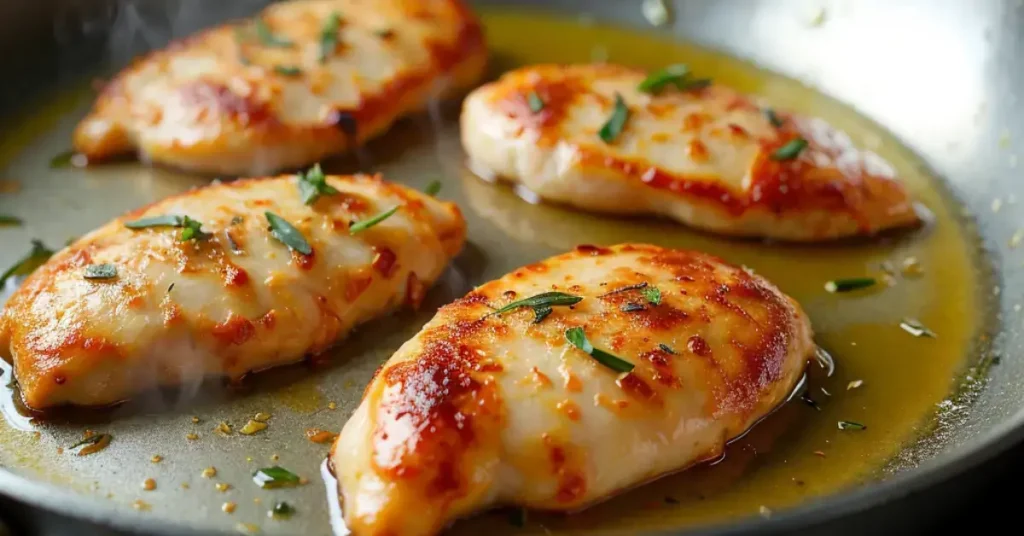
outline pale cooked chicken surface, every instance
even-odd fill
[[[258,175],[304,166],[352,148],[385,131],[400,117],[424,107],[428,101],[472,86],[483,72],[487,54],[480,25],[462,0],[300,0],[272,5],[250,20],[231,23],[196,34],[137,60],[109,83],[74,134],[74,148],[93,162],[135,151],[146,160],[190,170],[219,174]]]
[[[725,445],[785,401],[794,389],[814,348],[810,323],[797,304],[764,279],[707,254],[627,243],[609,248],[587,246],[520,269],[481,286],[443,309],[379,370],[335,444],[330,460],[338,477],[346,524],[357,535],[434,535],[453,520],[488,507],[505,504],[559,512],[575,510],[650,479],[721,455]],[[562,292],[561,305],[508,308],[515,302],[551,292]],[[595,348],[588,354],[568,338]]]
[[[461,140],[477,172],[522,184],[544,199],[599,213],[664,215],[684,224],[723,234],[801,241],[814,241],[869,234],[918,223],[919,219],[907,192],[888,163],[875,154],[855,148],[850,139],[821,120],[786,112],[759,108],[752,99],[722,85],[677,74],[686,71],[678,66],[654,74],[612,64],[586,65],[537,65],[506,73],[501,79],[475,90],[463,103]]]
[[[205,375],[238,378],[248,372],[297,361],[333,346],[356,325],[400,306],[419,303],[426,287],[436,280],[464,242],[465,224],[456,206],[371,176],[329,176],[305,199],[296,176],[285,176],[212,185],[172,197],[125,215],[82,237],[34,272],[9,299],[0,318],[0,356],[13,363],[24,401],[30,408],[41,409],[62,404],[95,405],[115,403],[154,386],[199,382]],[[367,228],[369,222],[397,207],[392,215]]]

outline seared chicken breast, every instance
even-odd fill
[[[143,159],[189,170],[219,174],[256,175],[307,165],[354,147],[383,132],[400,117],[424,107],[428,100],[473,86],[484,69],[486,52],[480,24],[461,0],[302,0],[273,4],[251,20],[223,25],[186,38],[140,59],[116,76],[102,92],[90,114],[80,123],[74,135],[74,148],[92,161],[137,151]]]
[[[587,246],[523,268],[481,286],[443,309],[379,370],[333,448],[330,460],[338,477],[346,524],[357,535],[430,535],[457,518],[498,504],[557,511],[576,510],[650,479],[720,456],[725,446],[789,397],[815,348],[808,320],[797,304],[764,279],[704,253],[630,244],[608,248]]]
[[[905,189],[883,158],[854,147],[848,137],[819,119],[759,108],[750,98],[724,86],[688,77],[680,65],[652,75],[617,65],[539,65],[506,73],[500,80],[477,89],[463,103],[461,139],[476,172],[519,183],[544,199],[592,211],[619,214],[647,214],[665,216],[693,227],[724,234],[801,241],[814,241],[874,233],[886,229],[917,224],[919,219]]]
[[[36,410],[64,404],[95,405],[115,403],[154,386],[196,383],[205,376],[242,377],[245,373],[297,361],[333,346],[355,326],[404,304],[416,305],[463,244],[465,224],[456,206],[371,176],[316,176],[324,179],[316,195],[300,195],[299,177],[287,176],[216,184],[172,197],[123,216],[80,238],[37,269],[9,299],[0,318],[0,354],[13,364],[25,404]]]

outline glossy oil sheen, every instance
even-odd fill
[[[758,515],[762,506],[774,511],[872,479],[893,456],[927,430],[938,403],[952,392],[983,318],[973,244],[956,219],[957,208],[917,159],[877,126],[839,104],[792,81],[719,54],[638,33],[526,12],[486,11],[484,15],[493,55],[492,75],[524,63],[605,60],[652,68],[683,61],[697,74],[764,97],[769,104],[823,117],[890,161],[913,193],[935,216],[925,230],[881,239],[818,247],[781,245],[719,238],[660,221],[603,217],[524,201],[530,194],[483,181],[464,170],[456,129],[457,106],[435,107],[429,114],[406,121],[357,156],[325,163],[328,172],[379,171],[396,181],[422,187],[439,177],[443,184],[439,197],[459,202],[469,222],[469,244],[420,312],[401,314],[369,324],[328,356],[330,362],[313,368],[295,367],[253,378],[242,390],[204,389],[201,393],[153,396],[82,424],[80,415],[68,423],[32,423],[20,418],[0,425],[0,465],[33,480],[53,483],[97,499],[97,507],[207,529],[231,530],[239,523],[253,523],[269,534],[325,533],[331,529],[323,489],[316,481],[327,446],[307,442],[303,430],[314,427],[338,431],[359,400],[363,386],[378,365],[431,316],[434,308],[509,270],[584,243],[606,244],[637,241],[704,250],[752,268],[801,302],[814,322],[818,342],[833,354],[838,364],[835,376],[827,378],[812,366],[809,394],[822,410],[797,401],[786,405],[729,448],[725,459],[650,483],[588,511],[570,517],[530,514],[525,527],[531,532],[595,533],[670,528]],[[129,209],[203,183],[207,179],[128,162],[88,169],[48,170],[48,159],[67,147],[70,128],[84,112],[89,96],[65,96],[45,114],[33,114],[12,128],[0,152],[0,178],[21,183],[19,192],[0,194],[0,212],[16,214],[29,222],[25,228],[0,229],[0,263],[7,265],[26,251],[32,236],[57,245]],[[824,292],[829,279],[882,274],[882,262],[898,267],[908,257],[916,257],[925,272],[919,277],[896,276],[894,285],[840,296]],[[295,490],[263,491],[249,481],[253,469],[279,464],[315,481]],[[109,449],[81,458],[56,451],[75,442],[86,427],[115,435]],[[501,511],[456,524],[454,534],[518,533]],[[239,428],[256,412],[272,413],[269,429],[255,436],[218,437],[212,430],[222,420]],[[938,339],[914,338],[897,326],[904,317],[916,318],[936,332]],[[298,514],[287,522],[268,520],[265,511],[282,498],[297,506]],[[864,422],[866,431],[840,431],[838,420]],[[220,503],[229,500],[239,504],[233,516],[220,513]],[[203,479],[199,473],[207,466],[218,467],[217,479]],[[130,505],[139,498],[153,507],[137,514]],[[141,491],[146,477],[157,479],[157,491]],[[215,491],[214,481],[234,485],[226,494]],[[863,379],[861,388],[847,391],[848,382]],[[154,453],[165,457],[159,465],[149,462]]]

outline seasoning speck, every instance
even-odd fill
[[[218,492],[224,493],[231,489],[232,489],[232,485],[227,483],[218,483],[214,486]]]
[[[232,430],[231,426],[227,423],[222,421],[214,429],[214,431],[222,435],[232,435]]]
[[[133,508],[138,511],[148,511],[151,509],[151,505],[140,499],[136,499],[132,504]]]
[[[237,505],[233,502],[226,502],[221,506],[222,511],[228,514],[231,514],[235,512]]]
[[[901,271],[904,276],[909,277],[918,277],[923,275],[924,271],[920,263],[916,257],[912,256],[904,259],[901,265]]]
[[[182,482],[180,487],[183,489],[187,490],[190,489],[190,484],[186,482]]]
[[[145,491],[151,491],[156,489],[156,481],[152,478],[148,478],[144,480],[142,487]]]
[[[211,466],[204,469],[200,475],[204,478],[214,478],[217,474],[217,469]]]
[[[271,456],[271,460],[274,461],[278,461],[280,458],[278,454],[272,454]]]
[[[196,416],[192,416],[194,417],[191,417],[191,421],[193,424],[197,424],[201,422],[200,418]]]
[[[186,439],[190,441],[194,441],[199,439],[199,435],[196,433],[190,433],[186,435]]]
[[[334,402],[332,401],[328,403],[328,409],[333,410],[337,409],[337,404]]]
[[[321,444],[333,442],[338,435],[332,432],[316,428],[306,429],[305,434],[308,440],[315,443]]]
[[[151,463],[159,463],[163,460],[163,456],[156,454],[158,455],[154,455],[150,458]]]

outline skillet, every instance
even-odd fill
[[[845,102],[880,123],[924,159],[965,211],[962,224],[980,237],[978,245],[990,265],[1003,267],[980,282],[987,299],[972,359],[990,363],[993,352],[1002,357],[983,387],[960,390],[963,380],[949,385],[957,414],[899,454],[883,480],[761,519],[747,519],[706,529],[718,533],[774,532],[817,527],[823,532],[860,531],[870,520],[856,515],[928,491],[931,501],[954,500],[940,490],[964,486],[961,475],[1020,441],[1024,364],[1018,358],[1020,320],[1014,310],[1022,283],[1010,240],[1021,224],[1008,200],[1024,192],[1015,180],[1013,121],[1024,114],[1013,93],[1024,74],[1012,59],[1020,41],[1015,32],[1024,14],[1013,1],[969,5],[953,2],[867,0],[854,5],[824,2],[722,0],[715,2],[677,2],[672,27],[658,30],[756,62],[764,68],[797,78]],[[273,502],[284,497],[301,510],[287,525],[263,524],[263,531],[287,534],[323,533],[327,528],[322,485],[310,461],[323,458],[325,447],[307,442],[302,433],[310,425],[338,430],[373,368],[430,316],[425,312],[395,316],[385,329],[367,330],[346,343],[346,352],[364,355],[358,361],[327,368],[295,368],[252,380],[241,393],[209,388],[200,393],[163,395],[104,416],[67,415],[68,422],[46,424],[39,442],[28,433],[4,429],[0,492],[39,511],[56,511],[84,523],[146,533],[231,531],[235,523],[255,519]],[[36,214],[31,231],[58,244],[76,228],[84,232],[123,210],[204,181],[165,170],[149,170],[127,162],[81,177],[68,170],[47,170],[38,164],[66,147],[68,130],[83,111],[82,80],[124,64],[135,54],[214,23],[254,12],[262,2],[112,2],[35,2],[0,3],[6,79],[2,104],[17,132],[6,132],[0,156],[6,177],[17,177]],[[496,234],[475,238],[424,309],[428,311],[465,292],[469,286],[523,263],[522,253]],[[406,161],[391,168],[415,177],[405,182],[422,187],[432,172],[459,174],[450,162],[425,165],[456,142],[423,118],[395,133],[411,140],[389,155],[388,143],[371,146],[375,161]],[[62,465],[42,453],[71,443],[89,425],[132,440],[117,443],[117,458]],[[294,492],[262,494],[259,506],[243,488],[252,469],[267,465],[276,453],[280,464],[299,467],[312,484]],[[530,4],[652,31],[634,2],[489,2]],[[271,436],[219,438],[211,430],[222,418],[237,424],[258,411],[274,413]],[[130,507],[145,474],[158,476],[158,492],[146,500],[152,510],[139,512]],[[217,496],[197,471],[216,464],[220,480],[236,488]],[[25,240],[3,238],[3,259],[7,264],[21,254]],[[361,169],[368,163],[352,157],[336,164],[336,171]],[[83,180],[91,193],[85,203],[76,199],[81,192],[63,183]],[[228,519],[219,511],[223,501],[238,502],[238,513]],[[175,493],[183,482],[203,492]],[[435,114],[448,118],[458,111],[442,106]],[[820,7],[824,22],[806,25]],[[123,180],[104,180],[103,173],[121,173]],[[194,431],[203,437],[196,443],[184,437]],[[161,464],[149,465],[153,454],[165,457]],[[1008,206],[993,211],[995,198]],[[44,118],[26,118],[36,108]]]

